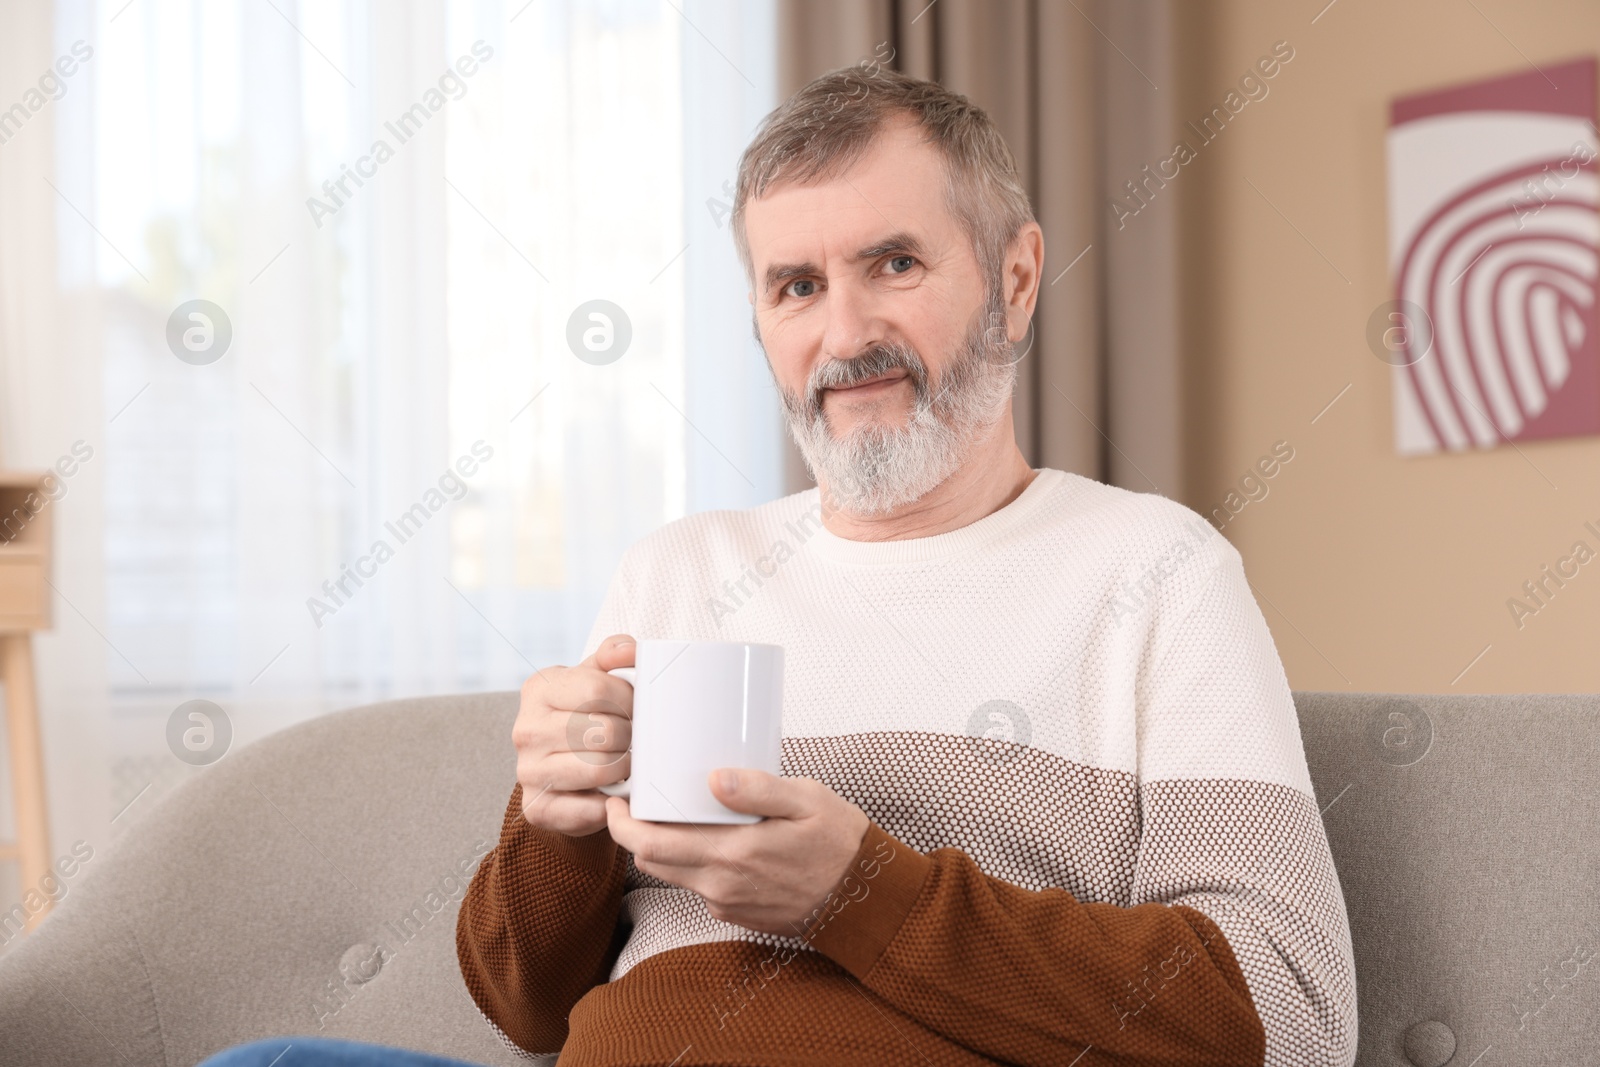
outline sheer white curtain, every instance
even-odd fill
[[[112,837],[185,772],[165,740],[169,716],[185,700],[212,700],[229,717],[236,746],[312,715],[385,696],[515,687],[535,664],[573,660],[621,550],[664,521],[710,507],[747,507],[781,493],[781,415],[750,321],[724,208],[740,150],[775,99],[771,3],[658,0],[216,0],[106,0],[3,15],[32,34],[6,41],[0,97],[7,104],[80,39],[94,54],[1,151],[0,264],[0,373],[6,464],[45,466],[82,438],[96,450],[59,505],[56,629],[38,640],[56,842]],[[227,351],[213,361],[175,355],[168,320],[192,299],[215,304],[232,328]],[[619,359],[568,342],[588,329],[631,338]]]
[[[105,620],[103,509],[106,468],[106,415],[100,407],[99,360],[86,358],[82,339],[97,331],[93,308],[75,304],[62,283],[74,249],[56,244],[58,195],[46,181],[62,184],[54,145],[81,129],[82,109],[74,109],[91,91],[81,69],[65,82],[65,93],[55,100],[37,84],[57,59],[55,14],[49,4],[0,4],[0,149],[0,462],[12,469],[46,470],[81,440],[94,454],[64,483],[66,491],[48,505],[54,510],[54,630],[34,638],[35,664],[47,777],[49,815],[57,854],[77,840],[103,841],[111,814],[107,740],[109,696],[107,646],[93,630]],[[0,864],[0,887],[6,907],[23,898],[14,864]],[[9,776],[0,795],[5,838],[13,837]]]

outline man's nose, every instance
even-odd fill
[[[861,286],[853,283],[831,284],[826,294],[824,307],[826,322],[821,354],[825,358],[846,360],[859,355],[871,346],[883,339],[883,326],[875,296]]]

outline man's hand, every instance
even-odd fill
[[[545,667],[524,683],[512,737],[517,753],[517,778],[522,787],[523,813],[529,824],[573,836],[586,836],[607,826],[606,798],[596,787],[624,780],[630,769],[632,686],[606,671],[634,664],[635,642],[629,635],[614,635],[601,643],[596,653],[575,667]]]
[[[696,825],[651,823],[632,819],[626,799],[608,798],[604,807],[613,839],[632,853],[638,870],[699,894],[706,902],[713,917],[761,932],[797,937],[804,932],[803,923],[845,876],[870,823],[864,811],[812,779],[776,777],[754,769],[713,771],[709,778],[712,792],[721,803],[736,811],[766,816],[765,821],[750,825]]]

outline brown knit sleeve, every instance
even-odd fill
[[[481,862],[461,904],[456,931],[457,956],[467,988],[481,1011],[505,1037],[528,1053],[557,1052],[566,1040],[568,1014],[575,1003],[594,986],[606,980],[616,949],[614,939],[626,869],[626,855],[604,830],[580,839],[532,827],[523,816],[521,784],[513,788],[498,843]]]
[[[1219,927],[1196,909],[1152,903],[1126,908],[1104,903],[1080,903],[1066,889],[1027,890],[984,874],[966,853],[948,847],[923,855],[874,825],[868,830],[848,874],[806,926],[810,943],[904,1013],[950,1039],[997,1060],[1018,1064],[1170,1064],[1260,1067],[1265,1060],[1265,1035],[1240,967]]]

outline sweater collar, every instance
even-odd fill
[[[1058,487],[1066,476],[1065,472],[1043,467],[1018,496],[1003,507],[963,527],[929,536],[885,541],[859,541],[839,537],[823,526],[809,538],[809,547],[822,558],[835,562],[862,565],[889,565],[933,560],[973,549],[1014,528],[1026,519],[1048,495]],[[818,504],[820,490],[814,487],[805,493],[806,510]]]

